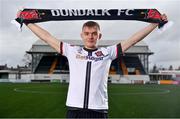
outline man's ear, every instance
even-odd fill
[[[83,35],[81,31],[80,35],[82,39],[83,37]]]
[[[102,34],[100,32],[99,35],[99,41],[102,37]]]

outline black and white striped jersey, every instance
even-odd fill
[[[70,74],[70,79],[66,104],[69,107],[73,107],[87,109],[92,109],[99,110],[108,109],[108,103],[107,86],[108,76],[110,65],[113,59],[117,58],[118,50],[117,45],[114,45],[106,47],[102,47],[92,50],[87,49],[83,47],[77,46],[73,46],[67,43],[63,42],[62,41],[60,46],[62,55],[66,56],[68,60],[69,64]]]

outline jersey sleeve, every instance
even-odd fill
[[[122,48],[121,49],[121,44],[120,43],[115,45],[109,46],[108,45],[107,49],[111,59],[113,60],[123,55]]]
[[[68,57],[70,51],[71,45],[67,43],[63,42],[61,42],[60,45],[60,54],[64,55],[64,56]]]

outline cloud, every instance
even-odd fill
[[[23,32],[19,32],[11,23],[10,25],[10,20],[14,19],[16,15],[17,10],[19,7],[38,8],[53,8],[51,9],[58,8],[110,8],[157,8],[161,12],[167,14],[170,20],[174,21],[174,26],[166,31],[162,34],[158,34],[156,30],[145,38],[144,40],[155,54],[150,57],[151,64],[166,62],[169,64],[171,63],[180,61],[179,53],[180,49],[180,43],[179,45],[180,38],[180,34],[178,33],[180,26],[180,16],[178,11],[180,11],[180,0],[160,0],[156,1],[144,0],[135,0],[137,1],[129,0],[69,0],[44,0],[40,1],[34,0],[0,0],[0,61],[1,64],[7,63],[13,66],[20,64],[23,57],[25,53],[38,38],[33,34],[25,27],[23,28]],[[104,40],[119,40],[127,38],[140,29],[147,25],[147,23],[130,21],[126,22],[127,21],[98,21],[101,26]],[[61,22],[48,22],[40,24],[39,25],[46,29],[55,36],[59,39],[80,39],[81,27],[84,21],[76,21],[70,22],[72,21]]]

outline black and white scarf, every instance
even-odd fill
[[[152,23],[157,23],[159,24],[159,28],[163,26],[163,25],[167,23],[167,21],[163,21],[161,18],[161,15],[159,11],[155,9],[23,9],[19,14],[15,20],[13,22],[19,23],[17,24],[20,25],[20,29],[22,27],[23,23],[27,24],[30,23],[34,23],[50,21],[56,21],[75,20],[134,20]]]

